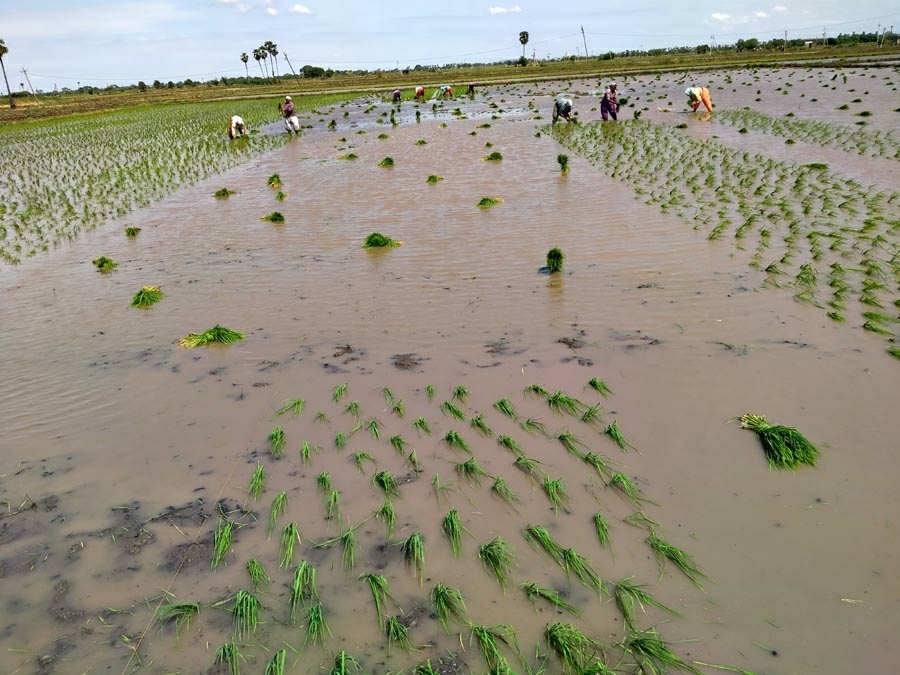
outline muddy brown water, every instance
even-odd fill
[[[433,108],[404,103],[399,126],[373,123],[365,102],[308,118],[314,128],[281,150],[82,236],[71,245],[1,272],[0,340],[2,439],[0,547],[0,671],[6,673],[213,672],[214,651],[231,636],[230,597],[251,586],[244,565],[257,557],[271,575],[257,633],[241,640],[245,672],[261,672],[276,649],[287,648],[288,672],[318,672],[341,649],[360,659],[366,672],[396,671],[443,658],[447,672],[486,672],[485,662],[460,625],[448,637],[432,615],[428,593],[437,580],[462,590],[473,623],[514,625],[524,659],[531,667],[546,624],[567,621],[609,646],[625,636],[613,600],[587,590],[521,537],[522,526],[537,523],[590,560],[607,581],[632,576],[680,617],[648,608],[637,623],[655,627],[681,657],[766,673],[893,672],[900,664],[895,644],[900,602],[897,559],[897,362],[885,353],[883,338],[828,320],[822,311],[762,285],[763,275],[734,258],[730,243],[708,240],[683,221],[637,201],[631,191],[573,154],[568,175],[558,172],[559,145],[537,130],[549,120],[549,95],[563,88],[576,91],[579,118],[597,119],[597,81],[503,87]],[[780,70],[710,74],[716,106],[739,107],[791,77],[790,95],[767,98],[772,115],[792,110],[830,121],[847,96],[825,70]],[[648,77],[619,81],[648,118],[662,124],[691,121],[691,131],[784,159],[783,142],[655,109],[682,102],[682,80]],[[317,565],[320,597],[331,632],[324,645],[304,645],[304,612],[290,623],[291,569],[279,568],[279,532],[288,521],[298,523],[302,541],[293,556]],[[746,411],[797,427],[822,448],[820,465],[791,473],[769,470],[754,436],[733,420]],[[896,126],[896,69],[839,70],[866,101],[872,125]],[[636,507],[563,448],[555,436],[567,429],[634,479],[648,501]],[[669,563],[661,576],[643,530],[621,520],[640,508],[657,523],[660,536],[693,556],[707,577],[698,589]],[[356,578],[365,571],[386,575],[393,597],[385,612],[407,616],[415,652],[386,647],[369,592]],[[854,180],[892,183],[897,163],[796,145],[795,160],[838,163]],[[456,474],[466,456],[441,440],[451,428],[463,435],[481,468],[504,479],[520,500],[510,506]],[[602,406],[603,425],[591,427],[522,392],[533,382]],[[509,543],[516,559],[504,592],[477,559],[478,546],[497,535]],[[394,537],[371,515],[384,499],[370,479],[382,469],[402,478]],[[201,603],[200,615],[181,635],[153,620],[162,599]],[[579,618],[530,604],[517,586],[528,580],[559,591],[582,612]],[[241,343],[179,350],[177,339],[219,323],[247,334]],[[219,504],[237,523],[232,549],[214,572],[209,559]],[[422,585],[404,563],[399,543],[416,531],[425,536],[426,562]],[[459,560],[452,556],[439,521],[455,507],[467,528]],[[510,435],[540,467],[536,479],[518,470],[495,435]],[[358,524],[355,568],[343,570],[340,547],[317,546]],[[339,520],[326,521],[316,477],[327,471],[340,495]],[[522,418],[540,418],[550,436],[531,434],[492,406],[506,396]],[[556,515],[541,487],[541,475],[562,479],[570,498]],[[149,311],[128,306],[134,291],[158,283],[167,296]],[[440,411],[457,385],[467,388],[463,422]],[[374,230],[404,242],[392,250],[363,251],[362,240]],[[546,252],[556,245],[567,254],[564,274],[540,274]],[[270,504],[282,489],[290,502],[272,537],[267,534]],[[400,433],[422,466],[418,476],[386,440]],[[599,547],[591,519],[600,512],[611,522],[612,551]],[[258,502],[246,496],[257,461],[266,468],[266,490]],[[613,420],[636,449],[624,454],[601,431]],[[276,425],[285,431],[286,455],[272,460],[267,437]],[[378,439],[345,410],[351,401],[381,426]],[[121,263],[116,273],[100,276],[89,262],[102,253]],[[265,180],[277,171],[290,197],[277,203]],[[293,396],[306,399],[301,416],[274,415]],[[483,412],[496,437],[479,436],[468,421]],[[605,400],[587,386],[594,376],[614,392]],[[377,460],[357,471],[352,453],[367,452]],[[403,401],[403,417],[387,405],[384,388]],[[259,220],[276,209],[286,216],[282,227]],[[210,195],[224,185],[238,192],[222,202]],[[485,195],[504,200],[488,210],[475,207]],[[418,416],[430,422],[432,436],[413,430]],[[316,448],[306,466],[299,451],[305,441]],[[121,234],[125,225],[143,228],[134,241]],[[331,392],[345,382],[348,395],[336,403]],[[334,447],[338,432],[350,437],[345,450]],[[433,477],[451,487],[436,498]],[[634,672],[630,657],[610,664]],[[390,170],[376,166],[387,155],[396,161]],[[480,161],[496,149],[502,162]],[[553,655],[546,672],[561,671]]]

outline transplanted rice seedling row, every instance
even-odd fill
[[[581,154],[607,174],[630,185],[641,200],[679,216],[713,240],[730,236],[738,250],[752,252],[747,263],[766,273],[765,284],[791,292],[797,300],[819,307],[829,318],[842,323],[857,315],[856,326],[895,340],[900,333],[900,321],[895,310],[900,304],[900,193],[840,177],[819,164],[798,165],[735,149],[712,139],[695,139],[671,127],[636,120],[614,125],[589,124],[557,126],[548,130],[564,145]],[[685,165],[681,158],[702,155],[705,161]],[[629,162],[607,163],[608,156],[628,156]],[[878,135],[872,143],[886,141]]]

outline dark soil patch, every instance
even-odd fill
[[[565,345],[571,349],[579,349],[585,346],[584,341],[579,338],[564,337],[557,340],[558,343]]]
[[[172,573],[194,568],[201,564],[208,567],[211,563],[214,549],[213,536],[211,532],[205,537],[194,542],[178,545],[172,548],[165,554],[162,565],[165,570]]]
[[[391,357],[392,364],[396,367],[402,370],[412,370],[418,368],[424,360],[423,358],[411,353],[405,354],[396,354]]]

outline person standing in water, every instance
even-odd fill
[[[688,98],[688,102],[691,106],[694,112],[696,112],[701,104],[702,103],[708,112],[712,113],[712,106],[709,88],[696,86],[694,87],[690,87],[685,90],[685,93]]]
[[[601,115],[604,122],[610,119],[617,121],[617,114],[619,106],[617,92],[617,84],[614,82],[609,84],[601,100]]]

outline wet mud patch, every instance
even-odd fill
[[[50,616],[56,621],[60,623],[72,623],[80,620],[85,616],[85,612],[81,609],[75,607],[67,600],[71,589],[70,584],[67,579],[60,579],[53,587],[53,593],[49,609]]]
[[[485,344],[486,353],[493,355],[504,356],[509,356],[521,354],[525,352],[526,348],[522,346],[513,346],[507,336],[502,336],[495,341]]]
[[[404,354],[396,354],[391,357],[391,363],[397,368],[401,370],[415,370],[419,368],[426,358],[421,357],[414,353],[406,353]]]
[[[623,346],[626,350],[632,350],[636,349],[643,350],[649,347],[662,344],[661,340],[645,334],[639,330],[632,332],[624,332],[612,328],[609,333],[610,338],[615,342],[624,343]]]

